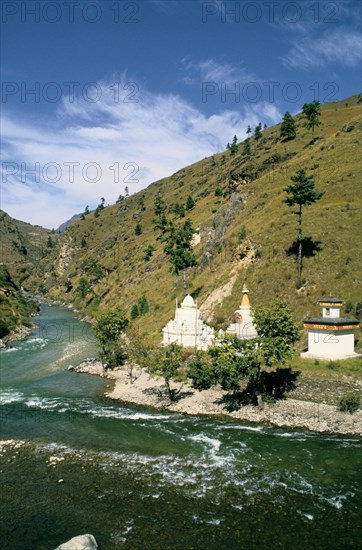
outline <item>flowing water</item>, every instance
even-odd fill
[[[1,439],[27,440],[26,445],[12,448],[3,445],[0,455],[2,487],[0,502],[1,510],[1,550],[49,550],[76,535],[89,532],[95,536],[101,550],[128,549],[228,549],[361,548],[361,440],[353,437],[342,437],[287,430],[220,419],[172,414],[114,403],[101,397],[109,381],[67,370],[68,366],[95,355],[95,344],[90,326],[77,320],[69,310],[45,306],[37,320],[38,326],[26,341],[14,343],[12,349],[1,351]]]

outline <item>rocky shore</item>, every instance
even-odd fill
[[[19,328],[12,332],[8,335],[1,339],[0,340],[0,349],[3,348],[7,347],[11,342],[23,340],[28,337],[32,330],[32,328],[27,327],[23,325],[22,324]]]
[[[275,426],[293,428],[304,428],[317,432],[327,432],[341,434],[362,435],[362,409],[352,414],[341,412],[333,405],[318,402],[287,398],[272,404],[263,403],[261,407],[246,405],[239,406],[220,389],[215,388],[201,392],[192,388],[190,384],[184,384],[181,389],[176,402],[170,404],[163,379],[158,377],[151,377],[143,370],[136,370],[134,374],[136,379],[131,383],[128,376],[126,366],[110,371],[104,371],[102,363],[93,359],[69,368],[80,373],[86,373],[105,377],[114,381],[114,388],[104,396],[111,399],[138,405],[193,415],[210,415],[225,416],[238,420],[259,423],[269,423]],[[175,389],[180,389],[181,384],[174,384]]]

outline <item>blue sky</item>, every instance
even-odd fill
[[[53,228],[87,206],[94,208],[102,197],[112,204],[126,186],[133,193],[193,162],[222,150],[235,133],[241,141],[249,123],[253,128],[259,121],[269,126],[280,121],[285,111],[297,113],[304,103],[317,99],[322,102],[336,101],[361,91],[361,3],[353,0],[309,2],[295,1],[144,0],[140,1],[96,0],[4,0],[1,4],[1,68],[2,160],[1,207],[13,217]]]

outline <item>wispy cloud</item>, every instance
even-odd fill
[[[228,63],[222,63],[213,59],[209,59],[196,61],[186,57],[182,61],[183,68],[186,74],[183,80],[185,83],[190,84],[197,82],[203,82],[207,81],[215,82],[219,84],[235,82],[243,83],[252,81],[254,82],[259,80],[258,78],[243,67],[236,67]]]
[[[8,115],[3,117],[2,134],[4,147],[2,167],[2,207],[14,217],[49,227],[55,227],[88,204],[94,208],[103,195],[109,203],[114,202],[125,186],[133,193],[189,164],[225,148],[225,144],[236,134],[242,139],[248,124],[254,126],[260,121],[272,124],[280,120],[281,115],[275,105],[266,103],[238,105],[238,110],[227,110],[210,116],[206,116],[179,96],[155,94],[144,88],[139,88],[130,101],[129,91],[115,100],[114,88],[109,81],[98,83],[103,92],[100,101],[88,102],[82,97],[75,97],[72,102],[65,98],[58,113],[42,123],[35,124]],[[128,82],[121,82],[119,87],[122,92]],[[215,71],[215,67],[209,65],[204,70]]]
[[[310,68],[327,66],[328,64],[335,63],[348,67],[353,67],[359,64],[361,60],[362,45],[361,36],[359,33],[343,28],[339,28],[331,31],[327,31],[319,38],[314,38],[309,35],[294,43],[292,48],[282,60],[285,66],[292,69],[302,69],[306,70]]]

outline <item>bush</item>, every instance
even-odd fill
[[[351,414],[359,409],[360,405],[360,398],[358,394],[356,393],[350,393],[342,396],[339,401],[339,410],[343,412],[347,412],[351,413]]]
[[[337,370],[339,369],[341,365],[339,361],[329,361],[328,365],[327,363],[327,368],[331,370]]]

